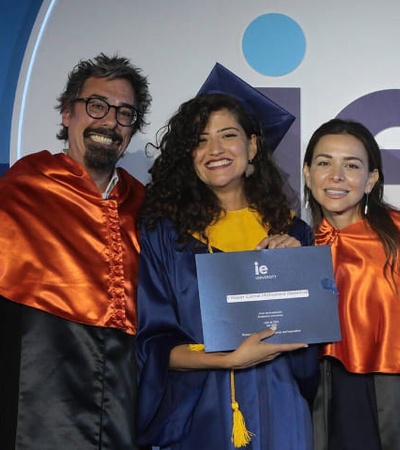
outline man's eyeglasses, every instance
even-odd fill
[[[85,102],[86,111],[88,115],[92,118],[97,119],[101,119],[107,116],[109,112],[110,108],[115,108],[116,112],[116,119],[119,125],[127,127],[134,125],[138,118],[139,112],[132,106],[125,105],[117,106],[111,105],[106,101],[100,98],[92,97],[87,98],[77,98],[74,100],[75,102],[80,101]]]

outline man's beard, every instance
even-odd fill
[[[87,146],[86,151],[84,155],[85,166],[90,169],[101,171],[107,171],[111,172],[114,168],[119,158],[116,151],[114,149],[108,148],[102,146],[98,146],[91,144]]]
[[[100,171],[105,171],[110,172],[114,170],[115,165],[120,157],[118,149],[96,144],[93,142],[88,142],[84,156],[85,166],[89,169]],[[115,143],[119,143],[120,146],[123,140],[121,135],[114,130],[111,130],[103,128],[87,128],[84,133],[84,137],[90,139],[90,135],[93,133],[109,137]]]

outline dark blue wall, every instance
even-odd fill
[[[13,104],[20,70],[23,58],[32,28],[40,8],[42,4],[42,0],[0,0],[0,28],[1,32],[0,45],[0,59],[1,63],[0,68],[0,175],[9,167],[10,138]]]

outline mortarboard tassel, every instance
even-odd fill
[[[233,412],[233,420],[232,433],[231,440],[235,448],[239,448],[247,446],[251,442],[252,436],[255,434],[247,430],[245,421],[242,412],[240,411],[238,402],[236,400],[235,393],[234,370],[231,370],[231,404]]]
[[[246,446],[251,442],[252,436],[255,434],[247,430],[245,421],[242,412],[240,411],[238,402],[236,401],[235,394],[234,369],[230,373],[231,395],[231,405],[233,412],[233,420],[231,440],[235,448],[241,448]],[[188,344],[189,351],[204,351],[204,344],[200,344]]]

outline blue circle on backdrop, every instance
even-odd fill
[[[282,14],[272,13],[260,16],[251,22],[245,31],[242,42],[242,48],[245,59],[252,68],[261,73],[270,76],[281,76],[289,73],[296,69],[302,61],[305,55],[306,43],[305,36],[300,26],[291,18]]]

